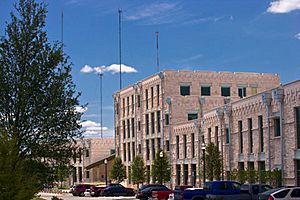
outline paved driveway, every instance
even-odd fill
[[[75,197],[71,195],[73,194],[62,194],[44,193],[39,193],[40,197],[45,199],[48,200],[52,200],[50,199],[54,196],[56,196],[64,200],[135,200],[135,197]]]

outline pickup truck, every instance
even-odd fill
[[[240,193],[230,194],[223,194],[218,191],[215,191],[210,194],[208,194],[206,195],[206,199],[211,200],[258,200],[258,194],[266,191],[272,189],[272,187],[268,185],[262,184],[245,184],[240,186]]]
[[[183,195],[183,200],[205,200],[207,196],[207,195],[211,195],[215,194],[220,195],[220,194],[224,195],[228,195],[241,194],[241,192],[240,188],[241,184],[237,182],[233,181],[211,181],[205,183],[203,188],[191,188],[184,190]]]
[[[169,195],[173,193],[173,191],[171,190],[158,191],[160,190],[156,191],[152,191],[152,198],[150,199],[157,200],[167,200],[169,199]]]

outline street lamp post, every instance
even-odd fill
[[[163,152],[162,150],[159,154],[160,160],[160,183],[162,186],[163,180],[162,167]]]
[[[206,146],[204,142],[202,144],[201,150],[202,148],[203,154],[203,182],[204,184],[206,180],[205,176],[206,178],[205,171],[205,154]]]
[[[107,176],[107,159],[104,160],[105,168],[105,179],[106,187],[108,183]]]
[[[103,130],[102,115],[102,85],[103,71],[100,71],[98,74],[100,78],[100,114],[101,120],[100,118],[101,127],[101,131],[100,129],[101,133],[101,138],[103,138]]]

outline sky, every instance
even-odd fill
[[[63,25],[64,50],[73,64],[72,74],[77,91],[82,93],[80,100],[81,105],[88,105],[77,110],[83,112],[82,123],[85,137],[100,137],[100,79],[97,73],[102,72],[103,85],[102,89],[103,99],[103,137],[113,137],[114,133],[113,102],[113,93],[119,90],[119,76],[118,9],[122,10],[121,20],[122,48],[122,86],[126,87],[157,72],[156,58],[156,32],[159,32],[159,48],[160,70],[194,70],[271,73],[280,75],[282,83],[286,83],[299,79],[300,75],[300,0],[174,0],[164,1],[148,0],[51,0],[45,1],[48,11],[45,28],[50,42],[61,41],[61,14],[63,10],[64,21]],[[14,0],[0,0],[0,36],[5,35],[6,22],[10,22],[10,12],[14,11],[13,4]]]

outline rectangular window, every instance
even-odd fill
[[[228,97],[226,96],[230,96],[230,87],[228,87],[222,86],[221,89],[221,96]]]
[[[150,158],[150,153],[149,144],[149,140],[146,140],[146,159],[149,160]]]
[[[86,149],[86,157],[89,157],[89,149]]]
[[[176,184],[179,185],[181,184],[181,167],[178,163],[176,166]]]
[[[176,136],[176,158],[179,159],[179,136]]]
[[[243,151],[243,134],[242,121],[238,121],[238,126],[239,138],[239,142],[240,152],[242,155]]]
[[[123,117],[125,117],[125,98],[122,99],[123,109]]]
[[[218,136],[219,138],[218,133],[218,129],[219,131],[218,126],[215,126],[215,143],[218,148],[219,146],[219,141]]]
[[[135,137],[135,127],[134,118],[131,118],[131,127],[132,137]]]
[[[300,186],[300,160],[295,160],[296,164],[296,168],[297,180],[297,186]]]
[[[248,169],[249,170],[254,170],[254,162],[249,161],[247,164],[248,166],[247,165]]]
[[[150,176],[151,178],[150,174],[151,175],[150,167],[148,164],[146,168],[146,175],[148,185],[150,182]]]
[[[249,145],[250,153],[253,153],[253,137],[252,122],[252,118],[248,118],[248,125],[249,139]]]
[[[146,130],[146,133],[148,136],[149,132],[149,114],[147,114],[145,115],[146,119],[146,128],[145,126]]]
[[[152,149],[152,160],[156,159],[155,158],[155,140],[153,139],[151,139]]]
[[[209,86],[201,86],[201,96],[210,96],[211,94],[211,87]]]
[[[238,90],[238,96],[241,98],[246,97],[246,87],[239,87]]]
[[[127,115],[129,115],[130,106],[129,105],[129,95],[127,98]]]
[[[198,119],[198,113],[188,113],[188,121]]]
[[[132,95],[131,98],[132,105],[131,106],[132,110],[132,114],[134,114],[134,95]]]
[[[154,134],[155,132],[155,120],[154,117],[155,119],[154,113],[151,113],[151,133]]]
[[[86,178],[89,179],[90,177],[90,171],[87,170],[86,173]]]
[[[124,142],[123,147],[123,160],[126,161],[126,144]]]
[[[165,121],[166,125],[169,125],[169,114],[165,114]]]
[[[300,149],[300,107],[296,107],[298,108],[295,108],[296,120],[296,125],[297,129],[296,127],[297,135],[297,149]]]
[[[142,150],[141,144],[139,144],[138,147],[139,154],[141,154]]]
[[[145,90],[146,106],[147,111],[148,109],[148,89]]]
[[[157,138],[157,149],[161,149],[161,139],[159,138]]]
[[[73,167],[73,181],[76,182],[77,182],[77,168],[75,167]]]
[[[183,135],[183,148],[184,158],[188,157],[187,156],[187,136],[185,135]]]
[[[169,140],[166,140],[166,150],[169,151],[170,151],[170,145]]]
[[[131,150],[130,143],[128,143],[128,161],[131,161]]]
[[[157,116],[157,132],[160,133],[161,129],[161,123],[160,125],[161,122],[160,111],[158,111],[156,112]]]
[[[281,118],[277,117],[275,118],[274,119],[274,127],[275,137],[280,136],[280,119]]]
[[[127,135],[129,139],[130,137],[130,119],[127,119]]]
[[[120,104],[116,103],[115,109],[116,111],[117,116],[119,113],[119,105]]]
[[[82,167],[78,167],[78,172],[79,170],[78,174],[79,172],[79,182],[82,182],[83,175],[82,172]]]
[[[132,142],[132,154],[133,160],[134,160],[136,156],[135,153],[136,155],[135,150],[135,142]]]
[[[154,102],[153,104],[154,98],[154,91],[152,86],[151,88],[151,108],[153,108]]]
[[[211,128],[208,128],[208,142],[211,143]]]
[[[244,163],[245,162],[238,162],[238,170],[243,171],[245,170]]]
[[[195,136],[193,132],[191,135],[191,157],[194,158],[195,156],[195,143],[194,145],[195,141]]]
[[[141,129],[141,121],[138,121],[138,131],[142,130]]]
[[[229,134],[229,129],[227,128],[225,128],[225,138],[226,144],[229,144],[230,140],[230,134],[229,136],[230,132]]]
[[[137,96],[138,100],[138,106],[140,109],[141,102],[140,95]]]
[[[123,139],[127,138],[126,137],[126,127],[125,120],[123,120]]]
[[[197,173],[196,168],[196,164],[192,164],[191,166],[192,170],[192,185],[195,186],[196,186],[196,181]]]
[[[263,124],[263,118],[262,116],[258,116],[258,127],[260,143],[259,147],[260,151],[260,152],[264,152],[264,139]]]
[[[160,104],[160,90],[159,85],[156,86],[157,94],[157,106],[161,105]]]
[[[184,169],[184,178],[183,176],[184,180],[184,185],[187,185],[188,183],[188,164],[185,164],[183,165]]]
[[[180,94],[181,96],[185,96],[190,95],[190,86],[189,85],[187,86],[180,86]]]

